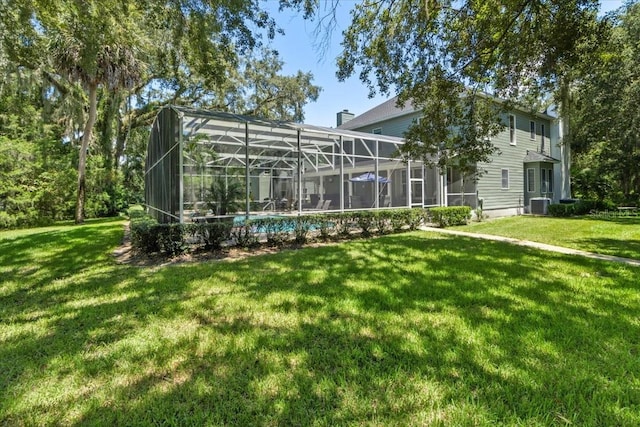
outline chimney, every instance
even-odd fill
[[[354,118],[355,114],[351,113],[346,109],[342,111],[337,113],[337,125],[338,127]]]

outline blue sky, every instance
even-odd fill
[[[299,70],[312,73],[314,77],[314,84],[321,86],[322,90],[317,101],[306,106],[305,111],[305,123],[335,128],[336,112],[346,109],[358,115],[383,102],[387,97],[378,95],[372,99],[368,98],[368,90],[355,76],[344,82],[339,82],[336,76],[336,57],[341,53],[341,32],[347,28],[350,21],[349,9],[357,2],[353,0],[341,0],[337,16],[337,26],[332,33],[330,41],[324,48],[318,46],[320,40],[314,32],[317,23],[303,20],[302,15],[288,11],[278,13],[278,2],[274,0],[267,0],[266,5],[275,18],[279,26],[285,30],[285,36],[277,35],[271,46],[278,51],[284,62],[284,74],[295,74]],[[601,13],[616,9],[622,5],[622,0],[601,0]]]

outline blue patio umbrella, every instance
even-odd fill
[[[387,183],[391,181],[388,178],[380,176],[376,176],[373,172],[368,172],[361,175],[349,179],[349,181],[354,182],[375,182],[376,180],[380,183]]]

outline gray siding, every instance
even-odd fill
[[[404,137],[404,133],[412,123],[420,115],[416,113],[409,114],[397,117],[354,129],[356,131],[368,133],[373,133],[373,129],[379,128],[381,129],[381,133],[389,136]]]
[[[523,162],[527,150],[538,151],[541,143],[540,124],[544,122],[545,128],[546,148],[550,146],[549,135],[550,121],[519,112],[516,112],[516,139],[515,145],[510,144],[509,140],[508,115],[504,115],[503,122],[507,127],[502,132],[492,139],[493,144],[500,150],[500,154],[494,156],[491,162],[478,165],[487,172],[480,179],[478,183],[478,196],[484,199],[483,209],[495,209],[514,208],[525,204],[525,168]],[[501,188],[502,169],[509,169],[509,189],[505,190]],[[536,121],[536,138],[532,140],[530,136],[530,120]],[[536,188],[540,178],[536,172]]]
[[[523,161],[527,151],[539,151],[541,144],[540,125],[544,122],[545,130],[545,148],[548,153],[552,143],[550,137],[552,124],[550,120],[521,112],[515,112],[516,122],[516,145],[509,144],[509,114],[503,114],[503,122],[506,127],[501,133],[492,138],[492,143],[500,150],[500,154],[495,155],[490,163],[479,164],[480,168],[486,171],[477,184],[478,196],[484,199],[483,204],[484,209],[501,209],[516,208],[525,204],[525,170]],[[354,129],[361,132],[372,133],[374,129],[380,128],[383,135],[402,137],[409,126],[419,117],[419,113],[409,114],[378,122]],[[509,169],[509,189],[502,189],[502,169]],[[530,125],[531,120],[536,121],[536,133],[535,138],[531,140]],[[539,187],[539,176],[536,172],[536,187]]]

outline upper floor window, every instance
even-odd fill
[[[545,147],[545,125],[543,124],[540,125],[541,135],[541,151],[544,151]]]
[[[536,138],[536,122],[534,121],[530,121],[530,138],[531,140],[535,140]],[[543,124],[542,126],[544,126]]]
[[[379,128],[374,128],[372,131],[373,134],[378,134],[378,135],[382,134],[382,130],[379,126]]]
[[[515,115],[510,114],[509,117],[509,140],[510,144],[515,145],[516,143],[516,119]]]

